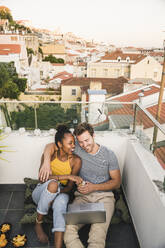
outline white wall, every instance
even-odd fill
[[[130,142],[129,140],[128,144],[123,173],[123,187],[131,214],[138,238],[139,238],[141,248],[165,248],[165,237],[164,233],[165,219],[165,194],[159,192],[152,180],[159,180],[163,181],[164,176],[165,172],[161,167],[156,158],[150,152],[146,150],[137,142]]]
[[[148,56],[139,62],[131,65],[130,75],[130,79],[139,78],[150,78],[156,81],[161,81],[162,69],[162,65],[152,57],[150,56]],[[154,72],[157,72],[157,76],[155,78],[154,76]]]
[[[5,184],[19,183],[23,183],[23,178],[28,177],[37,178],[38,173],[38,169],[40,165],[40,159],[45,146],[47,143],[54,142],[54,135],[44,136],[48,133],[45,132],[42,136],[33,136],[28,132],[21,134],[17,131],[12,131],[3,141],[2,139],[1,145],[7,145],[6,150],[10,150],[14,152],[10,152],[0,154],[0,156],[8,160],[9,162],[4,161],[0,159],[0,184],[4,183]],[[108,132],[103,132],[103,136],[98,133],[100,132],[96,132],[96,140],[97,142],[110,148],[115,152],[118,158],[121,170],[122,170],[124,164],[124,160],[126,151],[126,145],[127,139],[123,137],[116,135],[112,135]]]
[[[158,102],[159,96],[159,92],[152,94],[147,96],[141,97],[141,101],[144,108],[145,106],[145,108],[150,106],[154,104],[156,105]],[[164,88],[163,97],[162,99],[164,102],[165,98],[165,90]],[[132,102],[134,102],[139,103],[139,99],[136,100]]]
[[[7,136],[1,143],[2,146],[3,144],[9,146],[5,149],[13,151],[0,154],[3,158],[7,159],[9,162],[4,161],[0,159],[0,183],[3,184],[8,184],[23,183],[23,179],[24,177],[28,177],[37,178],[39,166],[40,166],[40,159],[44,148],[47,143],[53,142],[54,138],[53,136],[46,136],[48,137],[40,136],[29,136],[27,131],[25,134],[19,134],[19,132],[13,132]]]

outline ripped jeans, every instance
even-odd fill
[[[48,213],[49,208],[51,205],[53,212],[53,225],[52,232],[58,231],[61,232],[65,232],[65,219],[64,221],[63,213],[66,213],[67,206],[69,199],[69,195],[65,193],[60,193],[60,188],[62,188],[62,187],[59,183],[58,188],[58,189],[56,193],[53,193],[49,192],[47,188],[49,183],[50,183],[53,179],[41,184],[39,183],[34,190],[32,194],[32,197],[33,201],[37,204],[37,213],[44,215],[47,215]],[[53,202],[52,203],[52,204],[49,203]]]

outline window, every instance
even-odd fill
[[[76,89],[72,89],[72,93],[71,94],[72,96],[76,96]]]
[[[129,78],[130,77],[129,72],[124,72],[124,77]]]
[[[17,39],[18,41],[17,36],[11,36],[11,41],[17,41]]]
[[[120,69],[115,69],[115,76],[118,77],[120,76]]]
[[[92,77],[96,77],[96,69],[92,69],[91,71],[91,75]]]
[[[127,63],[131,62],[130,61],[130,57],[127,57],[126,60]]]
[[[103,69],[103,74],[106,78],[108,75],[108,69]]]
[[[117,59],[118,63],[119,62],[121,61],[121,57],[119,56]]]
[[[44,77],[43,76],[43,71],[40,71],[40,78]]]
[[[154,78],[157,78],[158,72],[155,71],[154,74]]]

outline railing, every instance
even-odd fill
[[[158,158],[163,167],[165,164],[165,121],[160,118],[160,123],[155,120],[152,114],[137,103],[113,102],[75,102],[67,101],[69,102],[39,101],[0,101],[0,124],[1,128],[9,127],[13,130],[17,130],[23,128],[32,132],[36,129],[44,130],[55,129],[59,123],[66,123],[70,128],[74,128],[78,123],[86,121],[92,124],[96,131],[113,130],[122,130],[126,133],[131,135],[134,134],[145,148],[152,151]],[[158,127],[158,133],[156,142],[153,145],[153,136],[154,126]]]

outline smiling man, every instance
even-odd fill
[[[90,124],[86,123],[80,123],[75,129],[74,133],[77,139],[76,147],[75,148],[74,153],[80,157],[82,161],[82,165],[79,176],[85,181],[85,184],[82,184],[76,189],[74,203],[88,203],[103,202],[106,213],[106,222],[100,223],[91,224],[88,241],[88,248],[104,248],[107,232],[114,210],[115,199],[112,190],[119,188],[121,183],[121,177],[117,159],[115,155],[112,151],[108,149],[104,146],[97,144],[94,139],[94,132],[93,128]],[[78,225],[66,225],[66,230],[64,236],[64,241],[67,248],[85,248],[79,238],[78,230],[84,225],[80,224]],[[50,144],[46,146],[44,154],[44,163],[40,172],[40,177],[45,180],[47,174],[51,173],[49,169],[49,162],[52,151],[56,148]]]

